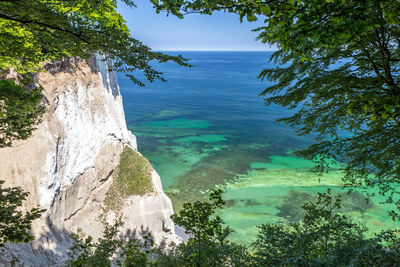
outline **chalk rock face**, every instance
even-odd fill
[[[89,60],[74,58],[45,66],[46,71],[38,75],[37,82],[43,89],[46,112],[31,138],[14,142],[12,147],[0,149],[0,180],[6,180],[5,186],[20,186],[30,194],[24,208],[40,207],[47,210],[43,217],[34,222],[33,231],[36,240],[26,245],[9,245],[6,255],[0,261],[0,265],[14,256],[27,266],[61,265],[66,258],[68,249],[72,244],[71,234],[79,228],[96,239],[101,236],[104,229],[99,217],[104,211],[104,200],[115,176],[122,151],[126,148],[137,150],[136,138],[126,127],[122,102],[115,72],[110,71],[111,63],[97,55]],[[156,243],[162,245],[172,242],[178,242],[170,216],[173,212],[171,200],[163,193],[159,175],[152,169],[152,178],[153,192],[142,195],[132,195],[127,198],[118,214],[123,219],[124,225],[121,230],[121,234],[130,237],[139,237],[146,233],[151,233]],[[105,217],[111,222],[116,215]]]

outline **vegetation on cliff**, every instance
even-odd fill
[[[110,210],[119,211],[127,197],[135,195],[143,195],[147,193],[154,192],[152,181],[152,173],[151,175],[152,168],[149,162],[141,155],[136,151],[126,146],[120,156],[120,161],[113,176],[112,184],[106,194],[106,198],[104,202],[106,211]]]

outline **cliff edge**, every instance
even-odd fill
[[[89,60],[74,58],[59,62],[45,65],[46,71],[38,74],[37,83],[43,87],[44,101],[46,112],[32,137],[27,140],[14,142],[12,147],[0,149],[0,179],[6,181],[5,186],[20,186],[30,194],[24,208],[28,209],[38,206],[47,210],[42,217],[34,222],[32,230],[36,240],[26,245],[8,245],[7,254],[2,261],[15,257],[22,263],[29,266],[59,265],[63,263],[67,255],[68,248],[73,244],[70,235],[79,229],[96,239],[102,235],[103,227],[100,217],[110,222],[120,216],[124,223],[120,234],[125,237],[139,237],[150,232],[156,244],[165,245],[171,242],[178,242],[170,217],[173,213],[171,201],[163,192],[159,176],[137,150],[136,138],[126,127],[122,101],[115,73],[111,71],[112,63],[98,54]],[[135,179],[135,172],[129,177],[121,178],[121,155],[125,152],[131,156],[125,159],[129,164],[124,163],[124,171],[129,174],[129,169],[144,172],[141,179],[133,182],[126,179]],[[150,184],[139,191],[120,187],[143,187],[140,183],[146,180]],[[140,163],[142,167],[135,166]]]

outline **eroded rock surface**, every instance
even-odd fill
[[[5,180],[5,186],[20,186],[26,191],[31,192],[25,208],[40,207],[48,210],[42,217],[34,222],[33,230],[36,240],[27,245],[10,245],[8,252],[2,261],[15,257],[26,265],[51,266],[62,264],[72,243],[69,235],[79,228],[96,239],[102,235],[103,227],[98,217],[103,211],[103,204],[119,163],[120,156],[125,147],[137,149],[135,136],[127,130],[121,98],[115,73],[109,71],[112,62],[106,62],[98,55],[87,61],[75,58],[52,64],[46,64],[46,72],[39,73],[37,81],[44,89],[44,101],[47,110],[32,137],[27,140],[13,142],[13,147],[0,149],[0,179]],[[151,176],[154,192],[131,196],[126,199],[120,213],[125,223],[120,233],[125,236],[137,237],[150,232],[157,244],[163,245],[173,242],[178,242],[170,216],[173,212],[171,201],[163,192],[158,174],[153,170]],[[117,215],[105,216],[110,220]]]

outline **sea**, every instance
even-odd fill
[[[299,221],[304,214],[301,206],[306,202],[314,199],[318,192],[325,192],[329,189],[335,194],[343,194],[343,212],[368,227],[371,234],[398,226],[388,215],[388,211],[395,207],[380,204],[385,200],[379,196],[370,198],[369,202],[365,202],[365,193],[359,190],[348,195],[342,188],[343,173],[340,164],[334,165],[328,173],[320,174],[312,172],[313,163],[295,156],[295,151],[306,147],[314,142],[312,135],[298,136],[295,130],[275,120],[292,115],[294,111],[275,105],[265,105],[263,97],[259,95],[272,82],[258,79],[259,73],[266,68],[276,67],[275,63],[269,61],[272,52],[190,52],[165,52],[174,55],[181,54],[188,59],[192,67],[183,67],[173,63],[153,64],[154,68],[162,72],[166,82],[159,81],[147,82],[145,87],[140,87],[134,84],[121,72],[118,77],[128,127],[137,137],[139,150],[151,163],[161,177],[163,189],[172,200],[175,212],[179,211],[185,202],[207,199],[210,190],[220,188],[224,190],[223,197],[226,202],[225,207],[217,213],[235,231],[231,236],[232,240],[247,245],[254,241],[257,235],[259,225],[268,223],[285,224]],[[142,74],[138,73],[137,77],[144,79]]]

